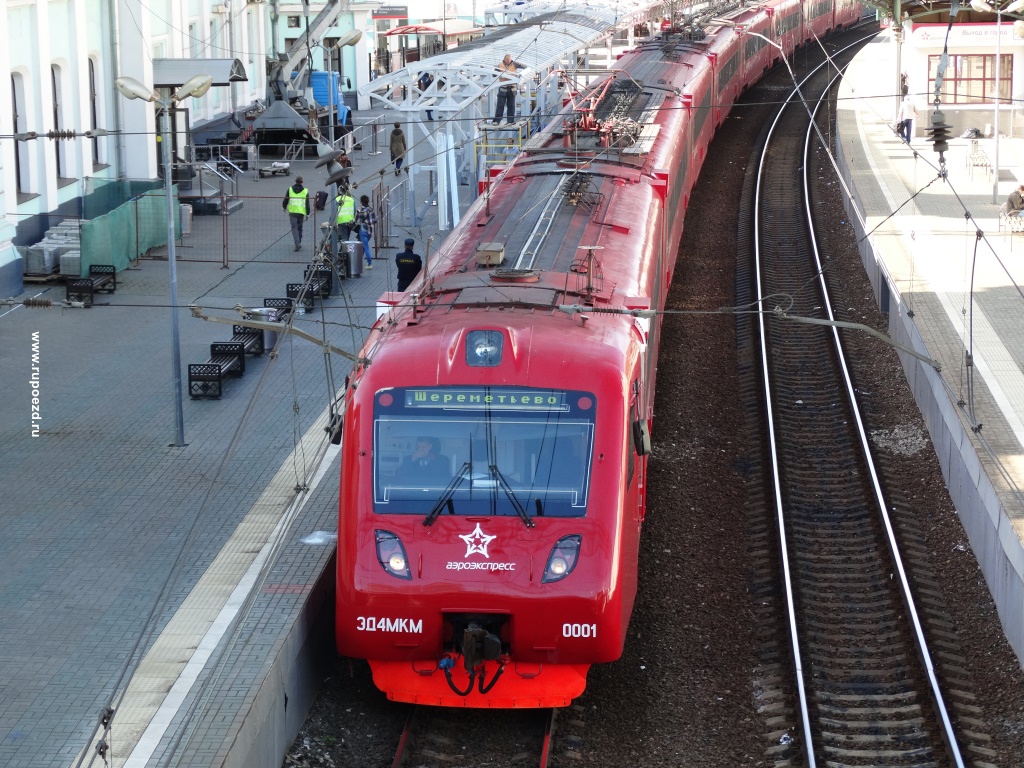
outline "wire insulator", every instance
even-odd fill
[[[27,308],[50,308],[54,305],[51,299],[43,297],[33,297],[24,300],[22,303]]]
[[[930,127],[926,132],[933,144],[933,149],[941,155],[949,149],[948,140],[951,136],[951,126],[944,121],[944,113],[940,110],[936,109],[931,115],[930,122]]]

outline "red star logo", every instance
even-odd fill
[[[467,545],[467,551],[465,557],[469,557],[471,554],[478,553],[488,558],[487,546],[496,536],[483,534],[479,522],[472,534],[462,535],[458,536],[465,541]]]

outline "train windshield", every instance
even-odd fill
[[[486,515],[581,517],[586,513],[594,435],[595,399],[590,392],[513,387],[433,387],[380,390],[374,398],[374,506],[376,513],[477,516]]]

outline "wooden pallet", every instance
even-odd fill
[[[23,282],[28,283],[43,283],[60,282],[64,280],[67,276],[56,271],[48,274],[28,273],[23,274]]]

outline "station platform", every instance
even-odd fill
[[[247,356],[244,376],[227,380],[220,400],[191,400],[183,380],[184,447],[169,447],[175,437],[168,261],[161,248],[117,276],[116,293],[98,294],[92,309],[0,306],[0,531],[0,764],[25,768],[67,768],[76,765],[278,768],[321,683],[312,673],[334,654],[327,598],[332,593],[339,472],[336,447],[329,446],[325,431],[330,396],[342,388],[351,363],[335,355],[328,370],[322,348],[294,336],[283,339],[277,359]],[[197,320],[186,307],[194,302],[210,316],[239,318],[233,307],[263,307],[263,298],[284,296],[286,283],[301,283],[319,233],[306,222],[302,253],[294,253],[289,221],[279,202],[299,174],[313,194],[326,186],[326,168],[315,168],[315,154],[292,162],[289,175],[260,179],[253,168],[237,180],[244,204],[228,216],[197,216],[176,249],[182,375],[209,356],[210,342],[230,339],[232,326]],[[378,118],[380,153],[368,139],[351,153],[358,197],[379,181],[392,188],[401,204],[391,213],[389,250],[382,250],[373,268],[341,282],[341,291],[324,300],[328,343],[354,354],[376,317],[377,298],[396,287],[395,244],[413,236],[421,256],[441,242],[436,205],[430,205],[429,144],[418,127],[405,126],[421,163],[397,178],[387,152],[388,122],[377,113],[356,113],[356,125]],[[65,296],[64,285],[27,283],[22,298],[49,298],[58,306]],[[231,263],[223,269],[219,255],[222,218],[232,226]],[[295,325],[320,337],[320,304]],[[108,707],[115,710],[108,733],[96,727]],[[403,207],[414,204],[420,213],[413,221]],[[106,761],[96,752],[102,738]]]
[[[910,145],[904,144],[892,129],[898,101],[892,85],[896,80],[895,47],[885,32],[861,51],[848,69],[839,94],[837,156],[851,193],[846,206],[858,235],[862,257],[880,306],[888,313],[891,338],[940,364],[941,371],[905,352],[900,355],[909,382],[923,414],[949,490],[995,602],[1008,640],[1020,659],[1024,657],[1024,441],[1024,257],[1024,233],[1013,233],[1000,226],[999,207],[1024,179],[1024,138],[1003,135],[976,141],[953,137],[945,154],[946,177],[940,178],[939,156],[925,135],[933,109],[931,96],[912,90],[919,108]],[[993,123],[993,112],[978,113],[980,122]],[[999,125],[1011,124],[1006,115]]]

